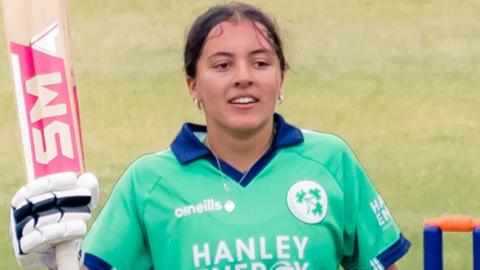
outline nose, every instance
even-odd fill
[[[234,86],[238,88],[247,88],[254,84],[253,83],[251,80],[236,80]]]
[[[237,71],[235,75],[234,84],[235,88],[247,88],[253,85],[253,81],[251,71],[248,65],[249,64],[242,64],[237,66]]]

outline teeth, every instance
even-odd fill
[[[251,103],[256,101],[251,97],[242,97],[240,98],[235,99],[231,102],[233,103],[238,104],[246,104]]]

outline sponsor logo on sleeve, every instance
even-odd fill
[[[382,199],[380,195],[377,195],[370,203],[370,207],[374,214],[376,218],[377,222],[380,227],[386,227],[390,222],[392,218],[391,214],[383,199]]]

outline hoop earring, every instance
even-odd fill
[[[202,100],[201,102],[200,100],[195,98],[194,100],[193,100],[195,104],[199,110],[202,110],[203,106]]]
[[[279,97],[277,99],[277,105],[281,105],[284,101],[284,99],[283,95],[279,95]]]

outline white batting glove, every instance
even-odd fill
[[[96,177],[90,173],[85,173],[78,176],[72,172],[66,172],[43,177],[29,183],[18,190],[11,201],[10,231],[13,245],[17,259],[24,269],[38,269],[46,266],[50,269],[57,269],[56,264],[54,246],[61,242],[79,239],[76,245],[80,248],[81,239],[87,232],[87,222],[91,215],[92,210],[96,207],[99,197],[99,185]]]

